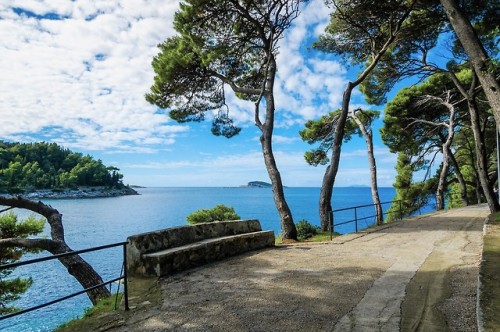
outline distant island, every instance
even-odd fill
[[[70,198],[103,197],[129,195],[134,195],[138,194],[135,190],[123,184],[122,180],[123,175],[119,173],[119,169],[113,166],[105,166],[101,160],[96,160],[91,156],[73,152],[54,143],[41,142],[33,143],[21,143],[0,141],[0,194],[4,195],[21,196],[28,198]]]
[[[247,185],[244,185],[240,187],[257,188],[270,188],[273,186],[269,183],[260,181],[251,181],[250,183],[249,181]]]

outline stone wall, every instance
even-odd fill
[[[127,265],[128,273],[132,275],[152,276],[153,275],[160,276],[183,270],[188,268],[240,253],[265,247],[274,246],[274,231],[261,231],[261,226],[259,220],[239,220],[237,221],[225,221],[182,226],[135,235],[128,238],[127,253]]]

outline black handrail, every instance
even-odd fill
[[[382,209],[382,217],[386,216],[392,213],[399,213],[399,220],[403,219],[403,208],[402,204],[404,200],[398,200],[382,202],[378,204],[367,204],[354,206],[345,208],[337,209],[330,211],[329,215],[330,219],[330,240],[333,239],[333,235],[335,226],[339,226],[347,224],[354,222],[355,228],[355,233],[359,232],[358,231],[358,221],[376,217],[379,215],[377,214],[360,218],[358,218],[357,213],[357,209],[369,207],[373,206],[374,207],[378,205],[382,208],[382,205],[391,203],[392,204],[397,202],[399,206],[399,211],[386,212],[385,214]],[[334,222],[334,214],[337,212],[349,211],[350,210],[354,210],[354,219],[349,220],[336,224]],[[419,209],[419,213],[421,213],[420,208]]]
[[[54,300],[35,306],[5,315],[0,315],[0,321],[45,307],[68,299],[82,294],[100,287],[105,286],[117,281],[123,280],[124,288],[124,300],[125,310],[129,310],[128,293],[127,269],[126,248],[127,242],[121,242],[117,243],[105,245],[59,254],[13,263],[2,265],[0,265],[0,270],[6,269],[10,269],[21,266],[33,264],[50,260],[58,259],[62,257],[71,256],[89,252],[97,251],[119,246],[123,246],[123,275],[120,271],[120,276],[111,280],[93,286]]]
[[[358,219],[357,213],[357,209],[375,206],[398,202],[399,210],[397,211],[386,212],[384,213],[382,209],[382,216],[385,216],[391,214],[397,213],[399,216],[399,220],[403,220],[404,214],[402,203],[406,201],[415,201],[411,199],[406,200],[397,200],[382,202],[378,204],[367,204],[351,207],[336,209],[329,212],[329,216],[330,220],[329,220],[331,236],[331,239],[333,239],[334,227],[337,226],[343,225],[354,222],[355,224],[355,233],[359,232],[358,231],[358,221],[376,217],[378,216],[378,214],[367,216]],[[339,212],[347,211],[349,210],[354,210],[355,217],[351,220],[344,221],[340,223],[334,224],[334,213]],[[419,203],[418,214],[421,214],[421,208]],[[454,200],[448,200],[448,202],[452,202]],[[433,204],[426,204],[425,206],[432,205]]]

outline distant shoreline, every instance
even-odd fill
[[[84,187],[86,188],[73,189],[51,190],[53,189],[38,190],[30,192],[17,194],[0,193],[1,196],[10,197],[21,197],[27,199],[72,199],[95,198],[115,197],[133,195],[140,195],[137,191],[130,187],[126,187],[119,189],[112,189],[100,187]]]

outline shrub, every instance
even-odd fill
[[[296,222],[297,236],[298,240],[303,240],[311,237],[317,234],[318,232],[318,227],[313,225],[306,220],[302,220],[297,223]]]
[[[188,215],[186,219],[189,224],[194,224],[218,221],[237,220],[241,217],[235,212],[234,208],[226,206],[222,204],[217,204],[214,208],[210,209],[204,209],[198,210]]]

